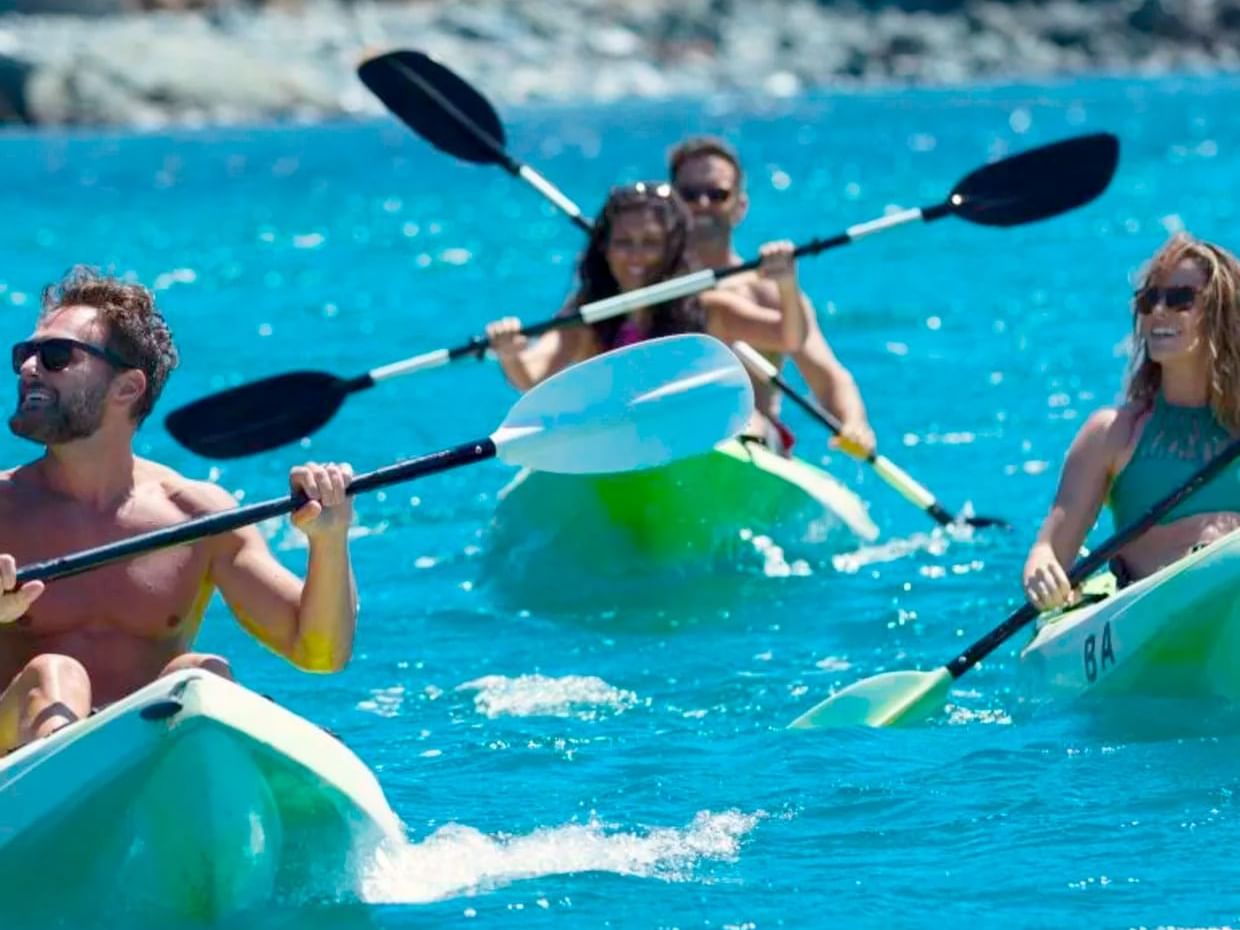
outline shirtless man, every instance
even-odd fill
[[[12,362],[18,378],[18,405],[8,424],[13,433],[45,447],[39,459],[0,475],[0,574],[0,754],[49,733],[173,670],[197,667],[231,677],[225,658],[190,651],[213,591],[218,588],[244,628],[271,649],[306,671],[332,672],[341,669],[350,657],[356,617],[356,595],[346,543],[352,507],[344,492],[352,473],[347,465],[308,465],[292,469],[290,484],[312,499],[290,519],[309,538],[309,563],[305,583],[279,564],[254,526],[122,562],[46,586],[38,581],[16,587],[16,566],[105,543],[236,506],[230,493],[216,485],[187,479],[171,469],[133,455],[133,436],[155,403],[177,358],[171,335],[148,290],[79,268],[45,291],[35,334],[13,347]]]
[[[743,184],[743,172],[735,151],[723,140],[712,137],[692,137],[677,145],[669,154],[669,178],[693,214],[694,222],[689,241],[697,267],[721,267],[741,264],[743,260],[733,249],[732,234],[747,212],[748,201]],[[801,294],[809,332],[800,350],[791,354],[795,363],[822,406],[842,421],[842,437],[869,453],[875,448],[875,440],[857,384],[849,371],[838,361],[822,334],[809,299]],[[755,273],[743,273],[722,280],[720,287],[742,294],[760,306],[778,310],[781,296],[776,283]],[[773,424],[779,424],[780,395],[777,389],[764,382],[755,381],[756,408]],[[778,368],[784,356],[765,353]]]

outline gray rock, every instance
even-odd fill
[[[40,15],[0,15],[0,121],[140,124],[285,119],[383,111],[357,80],[354,69],[365,49],[407,47],[426,49],[496,100],[601,99],[738,92],[775,98],[839,81],[961,83],[978,76],[1044,75],[1100,68],[1148,73],[1240,66],[1240,0],[841,0],[468,0],[411,0],[407,2],[283,0],[288,6],[253,6],[251,0],[0,0],[0,10],[40,10]],[[124,13],[122,6],[205,4],[207,13]],[[80,15],[44,15],[68,9]]]

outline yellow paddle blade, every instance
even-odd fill
[[[806,729],[865,726],[876,727],[913,724],[924,720],[942,707],[953,678],[944,666],[932,672],[900,671],[883,673],[852,684],[832,695],[793,721],[788,728]]]

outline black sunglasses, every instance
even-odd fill
[[[12,367],[15,374],[19,373],[24,363],[33,356],[37,355],[41,366],[47,371],[56,372],[64,370],[72,361],[74,349],[77,349],[101,359],[118,369],[131,369],[137,367],[122,359],[108,349],[74,339],[63,337],[53,337],[39,340],[27,340],[16,343],[12,349],[11,355]]]
[[[1138,313],[1144,315],[1151,314],[1161,301],[1169,309],[1187,313],[1194,305],[1199,289],[1189,286],[1175,286],[1160,288],[1151,286],[1143,288],[1135,294],[1135,304]]]
[[[722,204],[731,198],[733,194],[732,190],[715,186],[705,187],[696,187],[688,185],[681,185],[676,188],[678,194],[688,203],[700,202],[702,197],[706,197],[711,204]]]

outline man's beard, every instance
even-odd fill
[[[694,215],[690,229],[690,242],[697,245],[714,245],[728,241],[732,228],[731,224],[726,218],[712,214]]]
[[[41,389],[49,392],[51,396],[48,401],[28,409],[22,407],[20,391],[17,411],[10,417],[9,428],[13,434],[40,444],[49,446],[62,444],[91,436],[98,430],[102,422],[108,386],[107,382],[84,388],[67,397],[45,385],[38,385]]]

